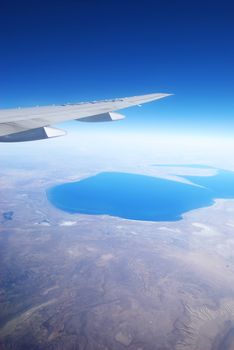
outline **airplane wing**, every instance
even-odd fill
[[[75,120],[87,122],[116,121],[125,117],[118,113],[114,113],[114,111],[160,99],[171,95],[170,94],[158,93],[146,95],[99,101],[87,102],[75,104],[57,105],[36,107],[9,109],[4,109],[0,110],[0,142],[17,142],[44,139],[64,135],[65,131],[50,127],[50,125],[59,123],[70,120]]]

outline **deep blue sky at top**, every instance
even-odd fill
[[[144,111],[147,121],[142,118],[142,110],[135,109],[127,111],[128,117],[136,116],[136,124],[156,127],[161,123],[163,127],[178,126],[178,128],[193,129],[210,132],[234,133],[234,4],[232,0],[213,1],[205,0],[188,1],[126,0],[90,0],[22,1],[0,0],[0,108],[6,107],[69,102],[100,99],[156,92],[168,92],[176,95],[163,101],[145,106]]]

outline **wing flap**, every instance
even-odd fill
[[[65,135],[67,133],[64,131],[56,128],[48,127],[39,127],[41,128],[36,128],[28,130],[18,132],[9,134],[9,135],[0,136],[0,142],[21,142],[39,140],[57,137]]]
[[[121,114],[112,112],[108,112],[110,113],[104,113],[92,116],[89,116],[82,118],[77,119],[77,121],[84,122],[109,122],[121,120],[125,118],[126,117]]]

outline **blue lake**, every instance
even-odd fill
[[[228,171],[220,170],[216,176],[184,176],[185,178],[202,187],[190,185],[164,179],[148,176],[127,173],[105,172],[77,182],[68,183],[52,187],[47,192],[47,197],[54,206],[69,213],[79,213],[97,215],[109,215],[133,220],[156,221],[174,221],[182,219],[182,214],[191,210],[212,205],[214,199],[223,198],[234,198],[234,173]]]

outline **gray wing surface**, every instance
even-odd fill
[[[26,140],[15,140],[18,141],[27,141],[27,134],[31,140],[30,136],[38,132],[41,134],[42,131],[47,133],[47,137],[39,137],[42,138],[46,138],[61,135],[61,131],[55,134],[49,126],[70,120],[77,120],[90,122],[122,119],[121,115],[112,112],[129,107],[153,101],[169,96],[169,94],[157,93],[145,95],[109,100],[88,102],[75,104],[57,105],[27,108],[5,109],[0,110],[0,141],[6,141],[2,137],[7,136],[6,140],[12,141],[8,136],[14,134],[25,135]]]

